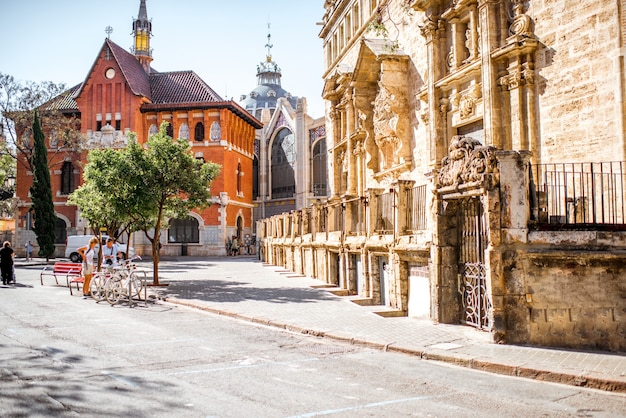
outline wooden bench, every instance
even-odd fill
[[[42,286],[44,277],[54,277],[57,285],[59,284],[59,277],[65,278],[67,286],[69,287],[71,282],[72,282],[77,278],[82,277],[82,271],[83,267],[82,263],[62,262],[57,262],[52,266],[45,266],[40,275],[40,281]]]

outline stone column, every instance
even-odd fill
[[[354,144],[354,139],[352,136],[355,127],[354,116],[354,108],[353,97],[351,91],[347,91],[345,95],[345,105],[346,129],[345,136],[348,142],[347,146],[348,158],[347,160],[348,164],[348,170],[346,190],[346,194],[352,196],[356,195],[356,174],[357,176],[355,156],[353,152]]]
[[[491,51],[498,46],[498,33],[497,29],[499,24],[497,11],[498,7],[502,7],[501,0],[479,0],[478,10],[481,32],[480,36],[481,64],[482,90],[484,113],[484,123],[485,141],[487,145],[491,145],[499,149],[503,149],[501,106],[499,98],[499,92],[496,79],[497,71],[496,65],[491,57]]]
[[[428,92],[429,119],[430,149],[430,155],[431,165],[435,167],[439,165],[442,158],[446,155],[447,151],[446,139],[442,135],[442,123],[439,105],[439,89],[436,88],[435,84],[441,76],[440,72],[441,54],[441,38],[445,40],[445,30],[443,25],[439,20],[435,21],[429,19],[421,30],[423,35],[426,39],[428,62],[428,84],[427,88]]]

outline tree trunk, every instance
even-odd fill
[[[159,248],[158,248],[160,240],[158,234],[155,234],[155,238],[152,241],[153,264],[153,284],[157,287],[159,284],[158,268],[159,264]]]
[[[155,226],[155,230],[154,237],[151,243],[152,244],[153,266],[153,286],[159,286],[159,277],[158,273],[159,257],[159,251],[158,246],[160,242],[160,234],[161,220],[160,222],[161,215],[161,211],[159,211],[159,218]]]

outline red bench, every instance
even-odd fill
[[[73,295],[72,286],[72,284],[76,284],[77,291],[80,290],[80,285],[84,285],[85,277],[83,276],[78,276],[69,281],[68,285],[70,290],[70,294]]]
[[[45,266],[40,275],[40,281],[43,286],[43,278],[49,276],[54,277],[57,285],[59,284],[59,277],[65,278],[68,288],[75,279],[82,277],[82,271],[83,267],[82,263],[62,262],[57,262],[52,266]]]

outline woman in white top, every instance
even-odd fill
[[[90,240],[87,246],[80,247],[77,250],[83,260],[84,265],[83,268],[83,274],[85,279],[83,286],[83,299],[87,299],[89,297],[90,283],[94,271],[94,267],[95,247],[99,242],[98,238],[94,237],[90,239]]]

